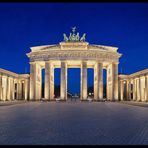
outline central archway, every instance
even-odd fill
[[[67,73],[67,98],[68,100],[72,100],[72,98],[77,99],[75,98],[80,99],[80,80],[81,82],[80,78],[81,70],[80,68],[68,68]]]

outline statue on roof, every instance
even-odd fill
[[[79,41],[80,37],[79,36],[79,31],[76,36],[76,40]]]
[[[64,35],[64,41],[67,42],[68,40],[68,38],[64,32],[63,37]]]
[[[81,42],[79,41],[83,42],[85,41],[85,39],[86,34],[85,32],[81,38],[80,39],[79,33],[78,31],[75,35],[76,29],[76,27],[72,27],[72,33],[70,33],[69,38],[67,37],[65,33],[63,34],[64,38],[65,43],[66,42],[70,41],[68,42]]]
[[[72,27],[72,29],[73,35],[75,33],[76,29],[76,27]]]
[[[85,41],[85,39],[86,33],[84,33],[82,37],[80,39],[81,42]]]

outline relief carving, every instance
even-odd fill
[[[94,59],[98,60],[99,59],[103,61],[105,60],[108,61],[117,61],[118,59],[117,55],[114,55],[110,53],[102,53],[98,52],[86,51],[69,51],[71,52],[67,51],[69,52],[65,51],[61,51],[57,52],[56,50],[56,52],[52,51],[53,52],[48,52],[48,54],[43,54],[33,55],[30,57],[30,61],[42,60],[46,59],[46,60],[50,59],[54,59],[67,58],[67,59],[72,58],[86,58],[96,60]]]

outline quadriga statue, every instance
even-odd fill
[[[63,37],[64,35],[64,41],[66,41],[67,43],[68,39],[68,38],[64,32]]]
[[[85,39],[86,33],[84,33],[82,37],[81,36],[80,41],[83,41],[81,42],[85,41]]]

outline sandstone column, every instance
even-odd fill
[[[36,79],[35,75],[36,69],[36,64],[34,63],[30,63],[30,100],[35,100],[35,83]]]
[[[7,96],[7,100],[11,101],[10,100],[10,77],[7,77],[7,93],[6,91]]]
[[[139,94],[140,92],[139,96],[140,96],[139,100],[142,101],[142,97],[141,84],[141,78],[139,78]]]
[[[13,79],[14,78],[10,77],[10,99],[13,100],[14,99],[13,95],[14,93],[14,91],[13,88],[14,90],[13,85]]]
[[[131,100],[131,80],[129,80],[128,89],[128,100]]]
[[[5,102],[7,99],[7,76],[2,76],[2,94],[3,98],[2,98]]]
[[[29,81],[30,80],[26,79],[24,85],[25,83],[25,100],[28,100],[29,96]]]
[[[124,85],[123,80],[120,80],[120,100],[123,101],[123,93]]]
[[[98,68],[96,63],[94,66],[94,100],[97,101],[98,99],[98,89],[97,91],[98,87]]]
[[[82,100],[87,100],[87,61],[82,61],[81,66],[81,100],[84,101]]]
[[[94,79],[94,100],[97,101],[103,99],[103,64],[101,62],[97,62],[95,66]]]
[[[111,101],[119,100],[118,99],[118,63],[112,63],[108,65],[107,70],[107,99]]]
[[[2,75],[0,73],[0,102],[2,99]]]
[[[44,87],[45,93],[44,92],[45,95],[45,99],[48,100],[53,100],[54,98],[54,67],[51,61],[46,61],[45,64],[45,89]]]
[[[113,82],[112,75],[112,64],[109,64],[107,67],[107,100],[112,101],[113,97],[113,92],[112,90],[113,86],[112,88],[113,83],[112,80]]]
[[[12,78],[12,100],[16,99],[15,98],[15,89],[14,78]]]
[[[98,63],[98,69],[99,67],[98,76],[99,77],[98,80],[99,86],[98,84],[99,88],[98,86],[99,91],[98,89],[99,94],[98,98],[99,96],[99,100],[103,99],[103,64],[102,63]]]
[[[119,100],[118,95],[118,63],[114,63],[113,66],[114,64],[114,77],[113,90],[113,97],[115,100]]]
[[[136,98],[136,81],[137,80],[133,79],[133,99],[135,102]]]
[[[141,91],[140,82],[140,78],[141,77],[137,78],[137,101],[141,101],[141,93],[140,95]]]
[[[20,79],[19,81],[18,86],[18,91],[19,97],[18,97],[20,101],[22,98],[22,83]]]
[[[41,98],[42,86],[41,82],[42,84],[41,78],[42,80],[41,73],[41,66],[39,64],[32,62],[30,64],[30,100],[40,100]]]
[[[148,101],[148,75],[146,75],[145,78],[145,101]]]
[[[16,80],[17,84],[16,82],[17,86],[17,92],[16,90],[17,97],[16,97],[18,101],[19,99],[19,80],[18,79]]]
[[[61,61],[61,79],[60,92],[60,99],[63,100],[67,100],[67,65],[66,61]]]

